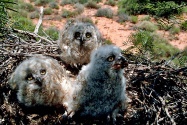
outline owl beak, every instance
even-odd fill
[[[121,56],[119,56],[115,61],[114,66],[113,64],[113,69],[117,70],[122,69],[128,66],[128,62],[125,57]]]
[[[85,40],[83,39],[85,38],[81,37],[80,42],[80,46],[82,46],[83,45]]]
[[[36,79],[35,83],[40,86],[42,86],[42,81],[40,77],[36,77]]]
[[[79,50],[82,50],[83,45],[85,40],[84,39],[82,36],[80,39],[80,46]]]

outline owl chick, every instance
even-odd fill
[[[12,89],[17,90],[17,97],[20,103],[22,103],[28,106],[44,105],[47,106],[63,106],[69,101],[69,97],[71,94],[71,84],[68,84],[68,80],[66,75],[66,71],[64,69],[56,60],[49,57],[41,56],[36,56],[28,59],[22,62],[15,70],[12,74],[9,83]]]
[[[101,46],[102,42],[102,38],[101,34],[97,28],[94,24],[84,21],[83,21],[80,19],[73,19],[75,20],[70,20],[66,22],[65,26],[60,34],[58,44],[62,52],[62,58],[65,63],[70,65],[73,66],[81,65],[86,64],[90,61],[90,57],[91,51]]]
[[[125,104],[127,98],[126,95],[126,83],[125,78],[123,74],[124,70],[123,69],[126,65],[127,67],[127,62],[125,59],[121,54],[121,52],[119,48],[115,46],[111,45],[106,45],[99,48],[91,54],[91,59],[90,63],[83,67],[79,74],[77,78],[77,84],[79,85],[79,89],[75,90],[76,99],[75,97],[74,100],[74,104],[75,106],[73,110],[75,111],[75,115],[72,117],[76,117],[79,116],[84,118],[85,117],[91,118],[112,117],[113,122],[115,122],[117,113],[124,110],[126,105]]]

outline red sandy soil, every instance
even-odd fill
[[[80,15],[83,15],[91,18],[95,24],[101,32],[104,38],[105,38],[112,41],[112,42],[118,46],[123,49],[125,49],[131,45],[130,43],[126,43],[124,46],[124,42],[127,42],[128,38],[133,31],[132,28],[135,24],[129,23],[131,22],[126,22],[123,24],[118,23],[115,18],[116,18],[116,15],[113,19],[109,19],[104,17],[96,17],[95,14],[97,10],[96,9],[92,9],[84,8],[84,12]],[[62,11],[62,9],[73,10],[73,6],[69,5],[64,5],[66,6],[59,6],[60,8],[54,12],[56,14],[52,15],[46,15],[44,16],[42,24],[44,28],[47,28],[52,26],[58,28],[58,29],[62,29],[63,26],[66,21],[66,19],[65,18],[61,18],[60,15]],[[176,38],[174,39],[169,40],[169,44],[170,43],[181,50],[187,47],[187,32],[183,32],[181,31],[180,33],[174,36],[172,36]],[[102,6],[100,7],[109,7],[113,10],[115,15],[118,13],[117,12],[117,6],[113,7],[112,6],[104,5],[105,0],[101,3],[98,3]],[[167,38],[168,38],[168,32],[158,32],[162,35]],[[39,19],[35,19],[33,20],[34,24],[37,24],[38,20]],[[143,16],[138,16],[140,20],[140,18]],[[30,0],[26,0],[27,2]]]

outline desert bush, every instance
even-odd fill
[[[56,40],[58,40],[59,32],[59,30],[57,28],[53,27],[49,27],[49,28],[45,30],[45,33],[49,36],[50,36],[51,39],[55,41]]]
[[[96,2],[97,3],[103,1],[101,0],[80,0],[78,1],[82,4],[88,3],[90,1]]]
[[[169,30],[170,33],[174,35],[179,33],[180,31],[180,27],[175,25],[173,25]]]
[[[139,23],[135,26],[139,29],[140,29],[153,32],[154,31],[158,29],[156,25],[153,23],[149,21],[143,21]]]
[[[84,5],[79,3],[76,3],[74,6],[75,10],[74,11],[78,13],[79,14],[80,14],[84,12]]]
[[[130,18],[129,18],[132,23],[136,24],[138,21],[138,17],[136,16],[130,16]]]
[[[112,9],[108,8],[102,8],[98,9],[95,15],[98,17],[103,17],[112,18],[113,17],[113,13]]]
[[[118,6],[119,10],[118,8],[119,13],[136,14],[137,14],[141,13],[141,9],[142,9],[139,3],[138,4],[138,0],[122,0],[118,2]]]
[[[185,31],[187,31],[187,21],[185,21],[181,23],[181,29]]]
[[[49,0],[36,0],[35,3],[36,6],[40,6],[48,4],[48,3],[53,1]]]
[[[53,1],[49,3],[49,7],[53,9],[59,9],[58,3],[54,1]]]
[[[118,20],[117,21],[121,23],[129,20],[129,15],[124,13],[118,13]]]
[[[69,4],[74,4],[78,2],[77,0],[61,0],[61,3],[59,3],[63,6]]]
[[[19,4],[19,8],[23,9],[21,10],[27,10],[25,11],[31,12],[35,11],[35,8],[32,4],[23,2]]]
[[[0,40],[2,39],[4,35],[7,35],[11,28],[9,27],[11,27],[9,21],[10,21],[9,16],[8,10],[13,10],[13,5],[15,4],[13,0],[8,0],[10,1],[1,1],[0,4]]]
[[[109,44],[107,45],[113,44],[111,40],[105,39],[104,42],[104,44]]]
[[[95,1],[89,1],[84,5],[88,8],[100,9],[99,8],[101,7],[98,5],[97,4]]]
[[[26,10],[18,10],[18,14],[19,12],[20,16],[25,17],[27,18],[29,14]]]
[[[119,12],[124,12],[130,14],[150,14],[155,15],[161,17],[169,17],[175,14],[181,14],[183,9],[182,7],[183,5],[182,1],[181,3],[172,1],[163,1],[141,0],[121,0],[118,5],[119,7]]]
[[[129,37],[129,40],[132,44],[133,42],[133,48],[137,48],[139,52],[137,53],[145,56],[149,56],[149,58],[151,58],[155,60],[159,60],[166,59],[172,56],[178,52],[180,51],[174,47],[167,42],[167,40],[155,33],[149,31],[139,30],[138,31],[134,33]]]
[[[51,15],[53,12],[54,11],[50,8],[45,8],[43,12],[45,16],[46,15]]]
[[[15,21],[13,25],[13,28],[20,29],[20,30],[24,30],[33,32],[35,28],[34,24],[33,23],[30,19],[23,17],[21,17],[21,16],[17,14],[17,16],[15,13],[15,16],[13,18]]]
[[[61,16],[65,18],[68,18],[76,16],[77,13],[73,11],[70,11],[66,9],[63,9],[62,12]]]
[[[87,22],[93,24],[94,24],[92,19],[90,17],[84,16],[80,16],[76,17],[76,19],[82,22]]]
[[[152,18],[148,15],[144,16],[141,20],[142,21],[150,21],[151,19]]]
[[[32,19],[39,18],[39,12],[35,11],[33,13],[32,11],[29,15],[29,18]]]
[[[108,0],[104,3],[107,5],[114,6],[116,5],[116,2],[113,0]]]

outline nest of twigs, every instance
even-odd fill
[[[174,125],[184,125],[187,121],[187,67],[178,68],[174,68],[164,62],[160,62],[154,63],[145,59],[142,61],[138,61],[134,58],[136,60],[131,60],[128,67],[125,70],[125,75],[127,79],[127,93],[130,100],[126,112],[124,112],[124,118],[117,119],[117,124],[122,125],[122,124],[145,125],[155,124]],[[34,107],[32,108],[26,107],[18,102],[15,91],[11,90],[8,84],[8,80],[11,74],[15,69],[17,65],[25,59],[36,54],[41,54],[45,55],[50,56],[58,60],[60,64],[62,64],[59,53],[59,49],[56,43],[33,33],[18,30],[14,30],[13,33],[7,34],[0,42],[0,124],[75,124],[77,122],[62,118],[63,110],[61,109],[57,109],[53,107]],[[98,121],[94,121],[95,124],[103,124]],[[124,55],[129,58],[135,55]]]

